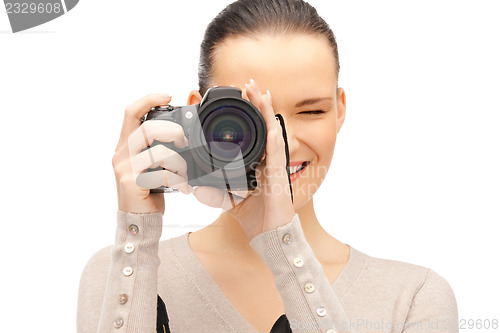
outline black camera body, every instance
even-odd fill
[[[264,118],[258,109],[248,101],[242,98],[241,90],[233,87],[213,87],[206,92],[201,103],[196,105],[176,107],[170,106],[153,108],[141,121],[160,120],[172,121],[181,125],[188,140],[188,145],[182,149],[176,148],[172,142],[166,143],[155,140],[150,146],[161,144],[175,151],[186,160],[187,166],[188,183],[192,186],[209,186],[236,191],[241,190],[251,191],[255,189],[257,185],[255,174],[255,169],[261,160],[266,147],[267,130]],[[170,188],[163,186],[155,189],[151,189],[151,193],[173,192],[176,184],[169,184]],[[148,171],[162,170],[162,166]]]

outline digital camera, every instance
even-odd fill
[[[250,191],[255,189],[257,185],[255,170],[261,159],[265,150],[267,133],[266,125],[263,117],[259,110],[248,101],[242,98],[241,90],[233,87],[213,87],[206,92],[200,104],[188,106],[175,107],[171,106],[153,108],[141,121],[160,120],[171,121],[181,125],[189,144],[184,148],[180,149],[174,146],[173,142],[166,143],[155,140],[150,146],[161,144],[175,151],[186,160],[187,168],[188,184],[192,186],[209,186],[231,190],[241,190]],[[173,192],[176,184],[168,184],[168,187],[164,186],[151,190],[152,193]],[[162,166],[148,171],[162,170]]]

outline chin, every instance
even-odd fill
[[[293,202],[294,210],[297,211],[307,204],[313,197],[319,187],[319,185],[315,183],[309,182],[298,182],[298,180],[292,184],[293,196]]]
[[[318,168],[314,168],[314,165],[313,168],[306,168],[310,170],[303,170],[307,172],[305,172],[292,182],[293,198],[294,198],[293,205],[296,212],[300,209],[310,201],[318,190],[322,183],[323,178],[311,177],[313,175],[318,172]]]

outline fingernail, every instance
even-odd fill
[[[188,185],[189,193],[193,193],[194,190],[192,186],[190,185]]]
[[[269,105],[272,105],[272,99],[271,94],[269,90],[267,90],[267,97]]]
[[[165,100],[171,98],[170,94],[168,93],[163,93],[165,94],[161,94],[160,98]]]
[[[184,139],[185,146],[189,145],[188,144],[188,140],[185,136]]]
[[[254,82],[253,78],[251,78],[250,81],[251,86],[254,87],[255,87],[255,80]]]

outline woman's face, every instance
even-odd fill
[[[263,94],[267,89],[271,92],[274,111],[284,117],[289,146],[291,173],[305,162],[309,163],[304,169],[291,176],[294,198],[294,207],[296,211],[309,201],[324,179],[331,163],[337,135],[343,123],[345,114],[345,95],[342,88],[337,89],[337,80],[334,55],[326,39],[320,36],[301,34],[290,34],[281,36],[259,35],[254,38],[242,37],[229,38],[217,47],[214,59],[213,74],[210,86],[235,86],[243,90],[250,79],[254,79]]]

